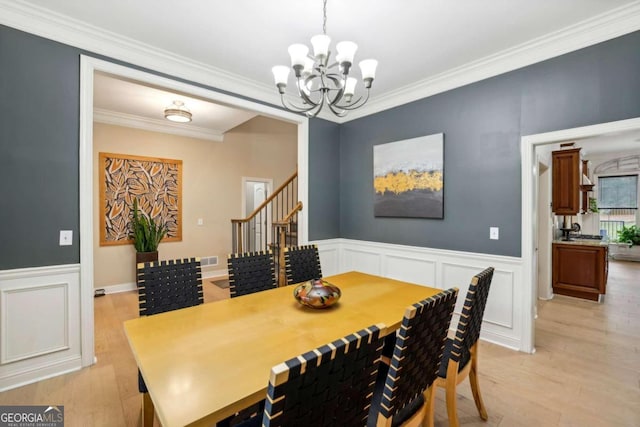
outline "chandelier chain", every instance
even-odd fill
[[[324,0],[323,3],[323,34],[326,35],[326,30],[327,12],[327,0]]]

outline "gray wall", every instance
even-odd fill
[[[340,130],[341,193],[340,198],[340,237],[419,246],[511,256],[521,256],[521,179],[520,137],[525,135],[636,117],[640,116],[640,31],[632,34],[512,72],[343,124]],[[373,216],[372,161],[373,145],[444,132],[445,146],[444,219],[421,219],[377,218]],[[489,240],[489,226],[500,227],[500,240]]]
[[[309,179],[310,183],[308,196],[309,204],[305,209],[308,213],[310,226],[309,231],[309,240],[318,240],[340,237],[339,199],[340,191],[340,143],[339,124],[319,119],[310,120],[309,133]]]
[[[314,119],[310,123],[309,211],[311,239],[342,237],[469,251],[519,256],[520,252],[520,135],[585,125],[640,116],[640,36],[639,32],[612,41],[500,76],[341,125]],[[79,185],[78,181],[79,113],[79,57],[81,50],[0,26],[0,198],[2,205],[0,212],[0,270],[16,268],[79,262]],[[372,145],[440,132],[445,133],[445,220],[374,218],[372,212]],[[74,246],[58,247],[58,232],[62,229],[74,230]],[[492,242],[488,239],[488,226],[500,226],[501,240]]]
[[[0,147],[0,237],[0,270],[40,266],[79,263],[79,71],[80,55],[91,53],[0,25]],[[311,239],[339,237],[338,197],[339,165],[339,136],[337,124],[315,119],[310,123],[311,185],[309,195],[311,214]],[[74,231],[73,246],[58,246],[59,233],[62,229]],[[99,55],[92,56],[171,78],[175,77],[134,66]],[[177,80],[227,94],[234,94],[182,79]]]
[[[79,171],[79,50],[0,26],[0,205],[0,270],[4,269],[46,265],[55,265],[79,262]],[[60,229],[73,230],[73,246],[58,247]]]

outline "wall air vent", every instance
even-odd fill
[[[218,256],[210,256],[206,257],[201,257],[201,266],[213,266],[218,265]]]

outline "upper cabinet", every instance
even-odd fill
[[[580,211],[581,207],[580,202],[581,167],[580,156],[580,148],[572,148],[552,152],[552,211],[557,215],[577,215]]]
[[[593,212],[590,203],[590,193],[593,191],[594,185],[589,178],[589,160],[582,160],[582,167],[580,188],[581,200],[581,213],[589,213]]]

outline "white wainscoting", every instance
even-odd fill
[[[63,265],[58,266],[30,268],[0,271],[0,391],[8,389],[81,368],[80,323],[80,296],[79,265]]]
[[[495,268],[494,275],[485,312],[481,337],[485,340],[517,350],[523,350],[522,306],[523,302],[522,277],[522,262],[520,258],[444,250],[346,239],[330,239],[310,242],[318,246],[324,276],[355,270],[442,289],[453,287],[459,287],[459,298],[454,312],[459,313],[472,276],[490,266]],[[453,322],[457,322],[457,315]]]

